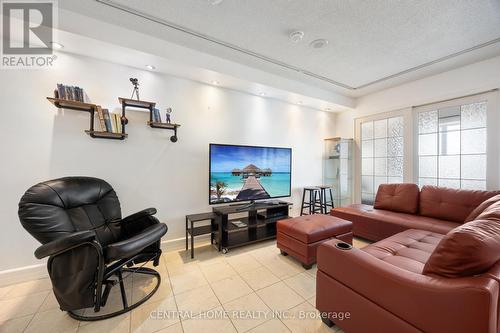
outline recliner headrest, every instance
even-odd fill
[[[68,211],[77,207],[95,204],[108,212],[102,212],[106,216],[110,216],[114,218],[119,218],[121,214],[119,201],[112,187],[105,181],[97,178],[87,177],[64,177],[39,183],[28,189],[20,200],[18,214],[22,225],[30,234],[43,244],[53,240],[65,234],[77,231]]]

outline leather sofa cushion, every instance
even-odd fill
[[[362,204],[353,204],[348,206],[335,208],[330,212],[334,216],[354,222],[353,223],[353,234],[373,241],[377,241],[381,240],[408,229],[418,229],[443,234],[445,234],[459,225],[458,223],[422,216],[396,212],[386,210],[376,209],[371,206]]]
[[[406,213],[412,214],[416,214],[418,210],[419,198],[419,189],[416,184],[408,183],[404,183],[402,184],[381,184],[378,189],[375,200],[374,208]]]
[[[335,247],[337,240],[330,240],[319,246],[317,256],[318,262],[316,307],[321,312],[349,311],[352,319],[335,322],[346,332],[391,332],[464,333],[469,332],[498,333],[498,317],[499,283],[488,275],[491,271],[494,276],[498,275],[497,264],[485,275],[453,279],[428,276],[411,272],[380,260],[360,249],[340,250]],[[378,317],[383,317],[386,325],[379,325],[375,329],[373,323],[379,324]],[[386,312],[396,317],[395,321],[387,320]],[[394,323],[411,324],[410,329]]]
[[[444,235],[427,231],[410,229],[385,239],[362,248],[362,250],[381,260],[400,268],[415,273],[421,274],[427,261]]]
[[[500,259],[500,224],[498,220],[474,220],[458,227],[448,233],[440,242],[426,264],[423,273],[427,275],[436,275],[453,278],[458,277],[472,276],[486,272],[496,264]]]
[[[306,244],[312,243],[334,237],[338,235],[349,233],[352,231],[352,223],[348,221],[328,215],[319,214],[310,215],[297,217],[278,221],[277,224],[277,229],[278,233],[283,233]]]
[[[466,223],[476,219],[481,220],[487,219],[490,220],[495,220],[500,221],[500,194],[485,201],[474,210],[468,217]]]
[[[421,189],[420,196],[420,215],[461,223],[463,223],[466,219],[481,203],[494,196],[500,194],[500,191],[486,191],[472,190],[456,189],[433,186],[426,185]]]

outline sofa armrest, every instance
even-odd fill
[[[436,331],[435,327],[443,327],[442,332],[448,332],[448,328],[459,328],[454,332],[466,332],[467,327],[476,332],[496,332],[497,322],[497,310],[499,295],[499,283],[485,275],[455,279],[427,276],[407,271],[383,261],[359,249],[342,250],[335,247],[339,240],[333,240],[324,243],[318,247],[317,258],[319,274],[323,273],[342,284],[366,299],[423,331],[428,332]],[[328,291],[317,290],[317,297],[334,297],[334,295],[328,295]]]
[[[95,239],[95,231],[79,231],[61,237],[55,240],[45,244],[39,247],[35,250],[35,256],[37,259],[41,259],[45,257],[55,255],[70,249],[81,244],[91,241]]]

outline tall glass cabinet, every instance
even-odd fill
[[[338,138],[329,138],[324,140],[324,144],[323,173],[323,184],[332,186],[333,190],[335,207],[345,206],[352,203],[353,195],[353,152],[354,146],[353,139]]]

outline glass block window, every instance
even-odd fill
[[[478,102],[470,104],[459,105],[436,110],[422,112],[418,112],[418,177],[419,185],[434,185],[446,187],[472,189],[486,189],[486,126],[487,102]]]
[[[375,195],[380,184],[389,183],[398,183],[403,182],[403,168],[404,146],[403,134],[404,132],[404,121],[402,116],[401,116],[372,121],[368,121],[361,123],[361,202],[367,204],[373,204]]]

